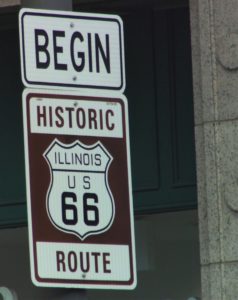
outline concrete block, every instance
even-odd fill
[[[219,201],[217,193],[218,188],[217,185],[217,164],[216,151],[215,128],[215,124],[209,122],[208,124],[197,126],[195,128],[197,163],[197,184],[198,192],[199,224],[200,246],[200,252],[201,264],[206,264],[218,262],[221,260],[220,254],[220,221]]]

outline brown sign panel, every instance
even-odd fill
[[[127,103],[125,97],[121,95],[110,96],[105,92],[98,92],[94,95],[85,91],[79,95],[73,92],[58,92],[26,89],[23,95],[23,106],[28,214],[30,247],[32,280],[38,286],[121,289],[133,289],[136,285],[133,214],[132,202]]]

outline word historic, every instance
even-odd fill
[[[100,101],[94,101],[63,99],[56,100],[54,99],[43,98],[32,98],[30,103],[31,115],[31,133],[47,133],[72,135],[116,137],[120,138],[123,137],[123,132],[121,123],[122,115],[121,105],[119,103],[115,103]]]

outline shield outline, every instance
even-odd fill
[[[46,198],[46,209],[48,217],[51,222],[54,226],[56,228],[59,230],[68,234],[73,234],[80,238],[82,241],[87,237],[91,235],[95,235],[100,234],[108,230],[111,226],[114,220],[115,214],[115,205],[114,198],[108,184],[108,170],[113,158],[99,140],[95,143],[91,145],[86,145],[79,141],[80,140],[75,140],[75,141],[69,144],[65,144],[61,142],[56,138],[55,138],[45,151],[43,154],[43,156],[47,162],[48,165],[50,170],[50,183],[47,191]],[[48,205],[49,201],[49,196],[51,192],[51,190],[53,186],[53,169],[51,164],[47,156],[47,155],[52,149],[55,145],[57,145],[65,149],[70,149],[78,145],[82,148],[88,150],[95,149],[93,148],[100,147],[105,154],[108,158],[109,159],[106,165],[105,172],[105,177],[104,175],[106,189],[110,198],[112,206],[112,215],[110,220],[107,225],[103,228],[99,230],[95,231],[89,231],[82,235],[81,236],[78,232],[71,230],[67,230],[64,228],[55,223],[49,211]]]

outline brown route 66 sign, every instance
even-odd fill
[[[23,95],[23,107],[28,217],[32,281],[38,286],[119,289],[133,289],[136,285],[136,276],[134,234],[131,182],[127,102],[123,95],[101,92],[96,93],[84,91],[80,94],[73,92],[32,90],[26,89]]]

